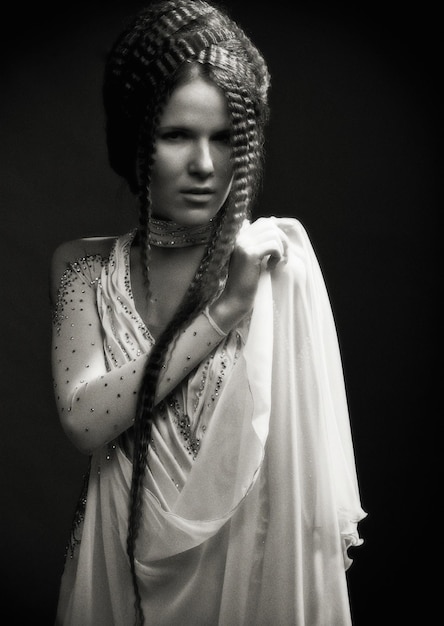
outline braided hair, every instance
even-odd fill
[[[171,93],[186,77],[191,65],[223,91],[226,98],[230,117],[233,181],[228,197],[215,219],[216,225],[196,273],[173,318],[157,340],[149,355],[139,393],[134,425],[133,471],[130,495],[127,546],[136,601],[136,624],[144,624],[144,618],[136,574],[134,551],[140,524],[142,503],[141,490],[147,463],[156,387],[168,348],[183,328],[215,298],[221,289],[221,278],[226,272],[237,234],[245,218],[249,217],[262,172],[264,128],[268,118],[267,94],[270,81],[268,70],[263,57],[242,29],[221,9],[203,0],[162,0],[148,6],[133,18],[111,48],[106,62],[103,88],[108,154],[111,167],[126,180],[131,191],[139,197],[139,240],[148,294],[150,257],[149,228],[151,212],[151,174],[155,156],[155,135],[159,119]]]

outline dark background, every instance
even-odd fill
[[[438,247],[442,237],[438,225],[438,100],[436,92],[443,73],[438,64],[438,13],[427,3],[395,6],[389,3],[261,3],[232,1],[225,3],[265,54],[272,74],[272,118],[267,137],[267,165],[258,213],[296,216],[303,222],[315,248],[328,285],[341,344],[362,499],[368,517],[360,526],[366,544],[353,552],[355,560],[348,574],[355,626],[436,623],[431,617],[435,593],[435,519],[438,513],[431,487],[436,471],[438,414],[433,398],[441,356],[437,335]],[[1,405],[1,535],[2,615],[11,615],[6,624],[53,623],[65,544],[86,461],[61,432],[53,401],[50,367],[51,313],[48,298],[48,269],[52,251],[62,241],[76,237],[120,233],[132,227],[136,214],[128,205],[129,195],[107,165],[100,94],[104,53],[122,26],[123,17],[143,5],[139,2],[98,2],[12,7],[1,25],[0,158],[2,304]]]

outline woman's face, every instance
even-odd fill
[[[230,120],[226,100],[222,92],[210,82],[200,77],[195,77],[188,82],[177,87],[173,92],[160,118],[155,141],[155,161],[152,168],[151,189],[152,210],[153,216],[183,225],[199,225],[208,223],[218,212],[227,198],[232,183],[232,172],[230,134]]]

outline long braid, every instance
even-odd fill
[[[155,407],[154,401],[158,380],[168,350],[171,344],[178,336],[182,328],[203,309],[220,286],[221,265],[219,259],[224,259],[225,267],[232,249],[232,242],[244,218],[244,212],[231,212],[228,220],[226,212],[219,224],[196,273],[178,310],[152,348],[145,369],[139,393],[134,429],[133,471],[131,484],[127,547],[135,596],[136,624],[144,624],[144,619],[135,563],[134,549],[140,526],[142,504],[142,486],[148,459],[148,453]],[[206,292],[201,289],[204,285],[203,279],[205,275]]]
[[[144,624],[144,618],[137,578],[134,553],[137,536],[139,531],[142,505],[141,500],[141,489],[151,433],[151,417],[153,413],[153,399],[146,392],[147,383],[142,383],[139,391],[137,408],[134,423],[134,441],[133,462],[127,540],[127,552],[129,557],[131,573],[135,598],[136,626]],[[139,223],[138,234],[143,276],[146,287],[146,298],[149,299],[151,291],[149,279],[150,256],[149,229],[149,221],[151,214],[151,197],[150,186],[151,170],[154,159],[153,153],[147,153],[146,147],[149,143],[140,141],[138,159],[139,203]],[[154,127],[145,120],[142,133],[146,137],[152,133]],[[141,416],[146,416],[149,418],[142,421]]]
[[[137,619],[136,623],[144,624],[144,619],[138,586],[134,552],[140,525],[142,504],[141,496],[143,480],[147,463],[154,411],[154,398],[159,375],[168,349],[177,334],[178,326],[183,327],[189,319],[205,306],[206,302],[199,295],[201,280],[218,239],[222,221],[219,216],[212,240],[209,244],[194,278],[174,319],[163,332],[151,350],[140,389],[134,425],[134,440],[133,469],[130,496],[130,504],[127,543],[127,550],[129,557],[134,590],[136,599],[135,604]],[[140,150],[139,157],[140,204],[139,219],[139,236],[141,260],[148,295],[149,291],[149,219],[151,215],[150,179],[151,169],[154,159],[152,154],[147,154],[145,150]],[[155,125],[146,123],[145,128],[145,140]],[[158,103],[154,117],[159,117],[161,109],[161,102]],[[142,145],[147,145],[146,140]]]
[[[107,118],[107,137],[110,162],[115,171],[126,179],[133,192],[139,194],[139,240],[142,264],[148,295],[150,266],[149,223],[151,212],[151,173],[155,158],[155,134],[162,108],[180,79],[187,61],[198,63],[205,75],[221,89],[226,97],[231,121],[233,181],[227,201],[216,217],[212,239],[207,246],[199,267],[177,311],[152,348],[147,361],[139,392],[134,425],[133,472],[130,493],[127,547],[135,595],[136,624],[145,624],[135,564],[135,550],[142,512],[142,485],[147,466],[152,425],[155,414],[155,393],[168,350],[181,332],[220,292],[238,232],[245,218],[249,217],[261,172],[263,145],[263,128],[268,114],[267,93],[269,77],[264,59],[241,29],[226,15],[202,0],[167,0],[146,8],[132,21],[113,47],[106,68],[103,94]]]

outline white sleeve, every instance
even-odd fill
[[[99,254],[80,259],[68,266],[61,279],[53,319],[52,362],[55,396],[61,423],[67,435],[80,450],[88,454],[115,438],[133,424],[137,403],[138,390],[144,373],[147,357],[145,353],[118,367],[110,367],[107,363],[103,348],[104,333],[97,305],[97,287],[103,262]],[[202,313],[181,333],[168,354],[156,394],[156,402],[160,401],[200,363],[223,339],[220,331],[209,320],[207,315]]]

